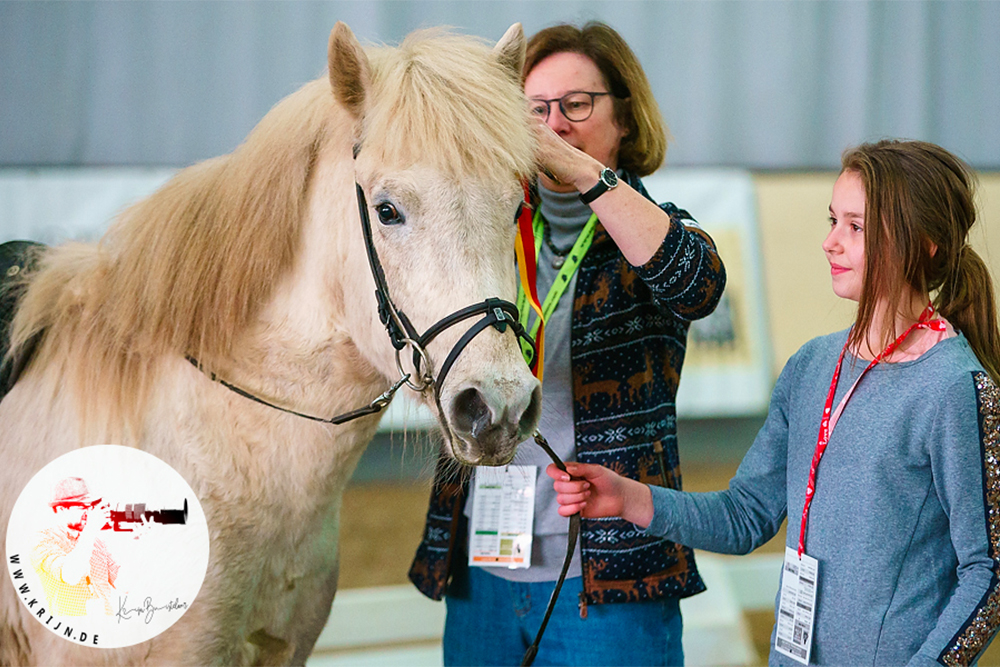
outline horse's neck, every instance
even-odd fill
[[[326,416],[363,406],[388,386],[387,376],[394,363],[385,333],[377,319],[374,286],[368,267],[358,220],[352,163],[338,155],[337,146],[333,146],[318,159],[310,190],[308,213],[293,267],[274,291],[271,299],[232,362],[232,373],[268,386],[280,396],[294,401],[300,412],[319,411]]]
[[[390,357],[373,362],[365,353],[373,340],[392,350],[377,320],[375,300],[358,222],[349,144],[339,147],[348,157],[340,160],[336,144],[319,156],[309,191],[308,208],[292,267],[276,286],[254,325],[241,337],[232,357],[213,369],[223,378],[279,406],[325,419],[365,406],[388,387],[384,366],[394,363]],[[222,389],[213,391],[219,414],[241,432],[236,437],[250,441],[255,449],[267,449],[272,453],[247,462],[246,470],[254,470],[254,461],[260,458],[281,462],[254,483],[260,485],[305,484],[316,497],[338,498],[374,430],[377,418],[367,418],[332,427],[282,413]]]

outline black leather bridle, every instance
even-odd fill
[[[422,335],[418,334],[406,315],[393,303],[381,264],[373,242],[367,203],[362,187],[356,183],[356,191],[367,256],[376,287],[375,292],[380,320],[386,328],[391,342],[396,351],[397,369],[404,375],[399,356],[401,351],[408,346],[413,349],[413,362],[420,384],[415,384],[407,380],[407,385],[419,392],[433,385],[438,398],[445,378],[458,356],[475,336],[491,325],[503,334],[509,325],[518,338],[526,342],[534,352],[534,342],[518,321],[518,311],[515,304],[498,298],[490,298],[480,303],[465,307],[444,317],[429,327]],[[448,354],[435,379],[431,373],[426,347],[437,336],[451,326],[478,315],[484,316],[467,330]]]
[[[490,298],[480,303],[468,306],[445,316],[429,327],[421,336],[407,317],[392,301],[381,263],[373,241],[367,202],[361,186],[355,183],[364,242],[369,265],[375,284],[375,292],[379,317],[385,327],[396,354],[396,365],[401,377],[386,391],[364,407],[329,418],[319,417],[295,411],[272,403],[228,382],[202,367],[201,363],[190,355],[187,360],[207,374],[210,378],[246,398],[289,414],[323,423],[340,424],[365,416],[378,413],[388,405],[396,391],[405,384],[418,393],[432,388],[440,411],[440,392],[446,376],[459,355],[474,337],[491,325],[502,334],[508,327],[535,352],[534,342],[518,321],[518,311],[515,304],[499,298]],[[429,343],[445,330],[458,323],[479,315],[483,316],[469,328],[451,349],[435,379],[426,347]],[[417,378],[403,370],[400,354],[407,346],[413,350],[413,365]]]

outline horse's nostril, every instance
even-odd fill
[[[518,424],[518,432],[521,439],[529,437],[534,431],[540,417],[541,409],[541,386],[539,385],[533,390],[529,404],[522,414]]]
[[[454,427],[458,430],[470,434],[474,439],[478,439],[481,434],[492,424],[492,413],[483,396],[477,388],[467,388],[457,394],[452,404],[452,419]]]

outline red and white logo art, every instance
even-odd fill
[[[100,648],[119,648],[146,641],[172,626],[192,604],[204,580],[209,556],[209,539],[206,519],[200,503],[187,483],[174,469],[150,453],[115,445],[97,445],[72,451],[47,464],[23,489],[12,511],[6,537],[8,569],[19,598],[38,622],[67,641]]]

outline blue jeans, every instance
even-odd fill
[[[566,579],[539,648],[534,665],[631,665],[652,666],[683,665],[682,621],[677,597],[645,602],[587,605],[587,619],[580,618],[579,596],[582,591],[582,577]],[[515,666],[520,664],[524,653],[533,640],[544,615],[555,582],[513,583],[475,567],[456,564],[454,576],[446,595],[447,614],[443,640],[444,664],[449,667],[480,665]]]

